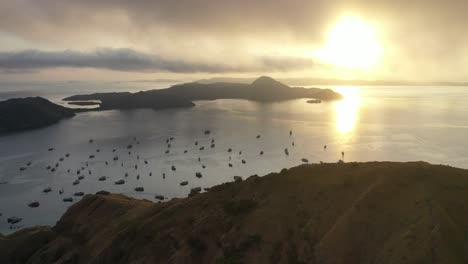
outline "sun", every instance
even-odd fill
[[[317,51],[316,56],[323,62],[340,67],[352,69],[369,69],[375,66],[378,62],[382,51],[382,47],[379,41],[375,30],[372,26],[357,18],[353,17],[347,17],[342,19],[331,28],[327,36],[327,40],[325,46]]]

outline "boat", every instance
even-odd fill
[[[75,196],[79,196],[78,197],[84,196],[84,192],[77,192],[73,195]]]
[[[196,176],[197,178],[201,178],[202,176],[203,175],[199,172],[196,172]]]
[[[29,162],[25,165],[30,166],[31,166],[32,162]]]
[[[101,181],[105,181],[106,180],[106,176],[102,176],[101,178],[100,176],[98,180]]]
[[[116,156],[112,159],[115,161],[117,161],[119,159],[118,156]]]
[[[265,153],[262,151],[261,150],[260,155],[263,155]]]
[[[26,170],[26,167],[20,167],[20,171],[22,171]]]
[[[144,190],[144,188],[142,187],[136,187],[134,190],[137,192],[143,192]]]
[[[132,144],[129,144],[127,147],[127,149],[131,149],[133,147]]]
[[[205,130],[204,133],[206,135],[208,135],[212,132],[209,130]]]
[[[40,203],[36,201],[32,202],[27,205],[32,208],[35,208],[40,206]]]
[[[229,167],[233,167],[233,166],[230,162],[228,165]]]
[[[309,162],[308,159],[304,158],[302,158],[301,161],[305,163],[308,163]]]
[[[81,182],[79,180],[75,180],[72,184],[75,185],[77,185]]]
[[[257,135],[256,138],[258,139],[262,136],[259,135]]]
[[[7,219],[7,222],[11,224],[15,224],[23,220],[22,219],[22,218],[15,217],[11,217]]]
[[[64,158],[60,158],[59,160],[60,162],[64,161]]]
[[[203,146],[198,149],[200,150],[204,150],[204,147]]]
[[[200,188],[202,187],[195,187],[191,189],[189,195],[189,196],[194,195],[200,193],[202,189]]]
[[[80,180],[84,179],[84,176],[80,176],[79,175],[78,180]]]
[[[166,149],[165,154],[168,154],[169,152],[169,150],[167,150]]]
[[[211,148],[214,148],[215,146],[214,142],[213,144],[210,145]]]
[[[70,155],[69,153],[68,153],[64,156],[68,158]]]
[[[183,181],[179,184],[182,186],[188,185],[188,181]]]
[[[117,185],[121,185],[125,183],[125,181],[123,180],[118,180],[120,181],[116,181],[115,184]]]
[[[155,195],[155,199],[159,200],[163,200],[166,198],[162,195]]]
[[[246,161],[244,160],[242,160],[242,164],[246,164]]]
[[[228,150],[229,153],[233,151],[232,150],[230,147]]]
[[[64,197],[63,202],[73,202],[73,198],[71,197],[67,197],[69,198],[65,198]]]
[[[93,155],[90,155],[89,158],[92,159],[96,156]]]
[[[48,151],[53,151],[55,149],[53,148],[49,148]]]
[[[95,141],[93,139],[89,139],[89,143],[93,143]]]
[[[171,169],[172,171],[176,171],[176,167],[173,165],[172,164]]]
[[[43,190],[44,193],[48,193],[52,191],[51,187],[48,187]]]

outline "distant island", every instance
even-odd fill
[[[382,162],[360,163],[309,164],[261,177],[255,176],[211,188],[205,193],[195,194],[187,198],[155,203],[101,191],[96,195],[88,195],[68,209],[56,226],[27,228],[7,236],[0,236],[0,263],[261,263],[446,263],[468,263],[468,244],[466,234],[468,223],[467,199],[468,171],[445,166],[432,165],[421,162],[402,163]]]
[[[98,110],[107,109],[151,108],[158,109],[173,107],[186,107],[193,106],[193,100],[239,99],[245,99],[255,101],[269,102],[295,99],[302,98],[310,98],[327,101],[332,100],[340,100],[342,96],[330,89],[309,88],[297,87],[290,87],[269,77],[264,76],[257,79],[250,84],[234,83],[216,83],[204,84],[195,82],[175,85],[169,88],[135,93],[121,92],[123,93],[99,93],[84,95],[75,95],[62,99],[68,101],[75,101],[98,100],[102,102]]]
[[[330,89],[290,87],[269,77],[264,76],[257,79],[250,84],[234,83],[213,83],[209,84],[189,83],[175,85],[170,88],[133,93],[128,92],[110,93],[97,93],[85,95],[75,95],[62,99],[70,104],[82,106],[96,105],[96,108],[81,108],[73,109],[60,106],[40,97],[11,99],[0,102],[0,133],[4,133],[37,128],[53,124],[64,118],[73,117],[77,112],[119,109],[134,109],[145,108],[157,110],[171,108],[192,107],[196,105],[192,101],[199,100],[234,99],[243,99],[262,102],[270,102],[304,98],[312,99],[317,102],[335,100],[340,100],[342,96]]]
[[[29,97],[27,98],[21,98],[11,99],[4,101],[0,101],[0,134],[37,128],[47,126],[56,123],[62,119],[72,117],[75,115],[73,110],[55,104],[41,97]]]

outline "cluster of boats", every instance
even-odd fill
[[[72,183],[73,186],[79,185],[80,183],[85,177],[83,172],[87,170],[89,175],[92,175],[92,170],[85,168],[90,166],[86,160],[86,167],[81,167],[76,171],[77,178]],[[54,166],[49,165],[45,168],[51,172],[55,172],[59,167],[61,162],[70,157],[70,153],[68,153],[59,158],[58,162]],[[73,202],[75,197],[81,197],[85,195],[85,193],[80,191],[74,193],[73,196],[63,198],[62,202]],[[139,145],[140,143],[135,136],[132,143],[126,146],[126,150],[130,156],[134,148],[134,144]],[[169,154],[173,143],[174,143],[174,136],[166,139],[167,147],[164,154]],[[194,187],[190,189],[189,196],[202,192],[202,187]],[[36,208],[41,206],[40,201],[32,201],[26,205],[32,208]],[[8,218],[8,223],[13,224],[19,223],[22,219],[16,217]],[[157,194],[153,196],[157,201],[162,201],[166,199],[163,195]],[[113,182],[116,185],[122,185],[126,183],[125,179],[120,179]],[[143,186],[134,187],[134,192],[144,192],[145,190]],[[194,145],[201,151],[205,150],[204,146],[199,146],[199,141],[195,141]],[[26,166],[20,167],[20,171],[24,171],[33,164],[29,161]],[[210,139],[209,144],[210,148],[215,148],[215,139]],[[202,178],[203,176],[202,172],[198,171],[194,173],[196,178]],[[48,193],[52,192],[52,187],[48,187],[43,189],[43,193]],[[179,183],[180,186],[187,186],[190,181],[184,180]],[[101,176],[96,179],[99,181],[105,181],[109,178],[105,176]],[[119,156],[114,154],[111,160],[115,162],[119,161]],[[243,180],[241,176],[234,176],[234,181],[238,182]],[[92,160],[95,159],[97,154],[92,154],[88,156],[88,160]],[[211,135],[211,130],[204,130],[203,135]],[[174,172],[178,170],[175,165],[171,165],[170,169]],[[231,155],[233,152],[233,148],[228,148],[227,153]],[[309,159],[303,158],[300,160],[304,163],[308,163]],[[288,157],[289,151],[287,147],[283,150]],[[242,165],[247,163],[245,159],[240,159]],[[147,159],[143,159],[145,166],[149,164]],[[234,166],[232,162],[228,162],[228,167],[232,167]],[[59,194],[63,194],[64,192],[63,188],[59,190]],[[262,135],[258,134],[255,139],[260,139]],[[118,152],[118,149],[112,149],[112,153]],[[94,143],[94,139],[89,139],[90,144]],[[206,164],[201,164],[202,169],[206,168]],[[137,162],[140,160],[140,156],[136,155]],[[138,164],[134,165],[135,170],[138,170]],[[47,151],[54,151],[55,149],[51,147]],[[259,155],[263,155],[265,151],[261,150]],[[100,153],[101,149],[96,149],[96,153]],[[239,156],[242,156],[242,151],[238,151]],[[167,174],[162,173],[163,180]],[[140,174],[137,175],[137,180],[140,180]],[[105,161],[105,165],[109,165],[109,161]],[[71,169],[67,169],[67,173],[71,173]],[[189,153],[188,148],[183,153]],[[124,165],[123,161],[120,163],[122,168]],[[128,177],[128,172],[126,172],[124,177]],[[292,136],[292,131],[290,131],[288,135]],[[201,157],[198,157],[198,161],[201,162]],[[149,176],[154,175],[150,171]],[[292,141],[292,146],[294,146],[294,141]],[[229,156],[229,161],[231,161],[231,156]],[[100,191],[103,193],[108,193],[105,191]],[[323,149],[327,149],[325,145]]]

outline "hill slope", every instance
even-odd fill
[[[209,192],[160,204],[131,199],[121,195],[89,195],[69,209],[54,228],[35,228],[21,231],[0,239],[0,263],[347,263],[468,263],[468,171],[444,166],[436,166],[421,162],[403,163],[368,163],[326,164],[304,165],[262,177],[251,177],[240,183],[229,183],[212,188]]]
[[[0,102],[0,133],[16,131],[42,127],[53,124],[64,118],[75,116],[73,110],[57,105],[41,97],[30,97],[28,98],[16,98]]]

